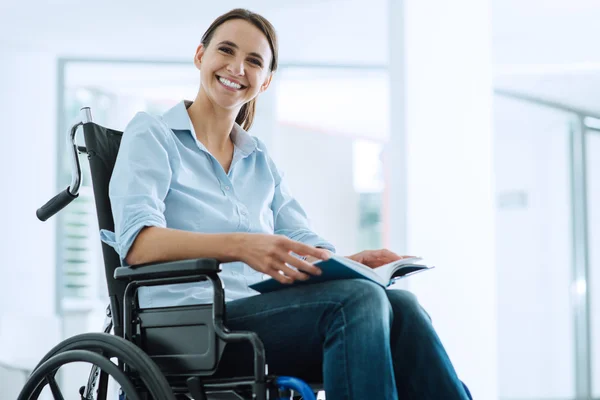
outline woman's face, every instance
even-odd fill
[[[246,20],[234,19],[225,22],[217,28],[207,48],[201,45],[199,46],[194,59],[195,64],[201,72],[201,84],[202,88],[214,104],[226,109],[235,111],[267,88],[271,79],[270,65],[272,55],[267,38],[260,30]]]

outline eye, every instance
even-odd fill
[[[249,59],[250,62],[260,67],[262,66],[262,64],[260,60],[255,58],[253,58]]]
[[[227,47],[219,47],[219,49],[217,50],[224,52],[228,54],[233,54],[233,50],[231,48]]]

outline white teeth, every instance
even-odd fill
[[[219,81],[223,84],[227,86],[233,88],[238,89],[242,88],[240,87],[242,86],[234,82],[232,82],[224,78],[220,77],[219,76]]]

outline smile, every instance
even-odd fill
[[[225,78],[218,76],[217,75],[217,80],[226,88],[230,90],[235,90],[235,91],[239,90],[244,89],[247,87],[236,82],[231,81]]]

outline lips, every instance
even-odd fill
[[[239,82],[235,80],[217,75],[215,75],[217,80],[221,85],[227,89],[232,91],[236,91],[243,90],[247,88],[247,86],[243,85]],[[222,82],[221,79],[223,79],[236,84],[240,85],[240,88],[235,88],[237,87],[230,86]]]

